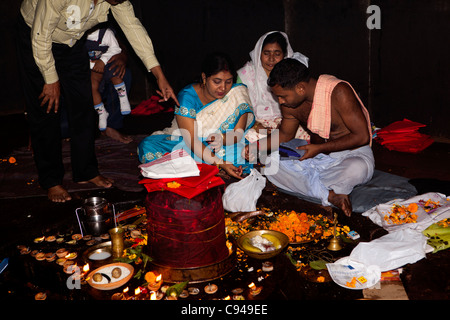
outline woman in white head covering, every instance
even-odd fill
[[[270,31],[259,38],[254,49],[250,54],[251,60],[246,63],[242,68],[237,71],[238,77],[238,82],[242,82],[247,86],[257,122],[252,130],[245,136],[251,143],[265,136],[264,132],[258,132],[261,128],[269,131],[278,127],[281,122],[281,113],[277,99],[272,94],[267,84],[268,76],[274,65],[285,58],[294,58],[308,66],[308,58],[302,54],[297,52],[293,52],[287,36],[284,32],[276,31]],[[295,138],[309,140],[309,136],[300,126]]]

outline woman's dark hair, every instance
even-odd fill
[[[286,58],[276,64],[270,73],[267,82],[268,86],[271,87],[278,85],[284,88],[292,89],[294,87],[300,82],[308,82],[311,76],[308,68],[304,64],[299,61],[295,59],[290,58]]]
[[[230,57],[226,54],[221,52],[214,52],[207,55],[203,61],[201,69],[201,73],[205,73],[206,77],[209,77],[222,71],[226,71],[230,72],[234,80],[236,79],[236,70],[234,66],[233,62]]]
[[[263,42],[262,47],[263,49],[265,45],[269,44],[278,43],[281,48],[285,57],[287,54],[287,42],[285,37],[279,32],[275,32],[266,36],[266,37]]]

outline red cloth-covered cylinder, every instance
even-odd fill
[[[177,268],[186,268],[206,266],[223,260],[228,256],[228,249],[226,245],[224,214],[222,202],[222,194],[218,186],[189,199],[169,191],[155,191],[148,194],[146,200],[146,206],[148,222],[147,226],[149,254],[157,264]]]

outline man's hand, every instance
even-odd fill
[[[179,103],[175,94],[172,88],[169,83],[165,77],[162,77],[157,80],[158,85],[160,89],[160,90],[156,92],[164,98],[160,100],[160,102],[167,101],[171,98],[175,101],[179,107]]]
[[[46,112],[46,113],[50,113],[51,110],[54,109],[54,113],[57,113],[59,108],[60,92],[60,83],[58,80],[57,82],[50,84],[44,84],[43,89],[38,99],[42,99],[40,106],[44,106],[47,102],[48,104]]]
[[[171,98],[175,101],[178,106],[180,105],[176,96],[172,88],[166,78],[160,66],[156,66],[151,69],[152,74],[153,73],[157,80],[158,86],[160,90],[156,90],[158,94],[164,98],[159,101],[160,102],[167,101]]]
[[[299,150],[304,150],[305,152],[303,156],[299,159],[300,161],[303,160],[314,157],[320,153],[321,153],[321,145],[319,144],[310,144],[302,146],[296,148]]]
[[[113,75],[122,79],[125,75],[126,70],[127,58],[126,54],[122,52],[113,56],[109,59],[108,64],[110,64],[109,70],[114,70]]]

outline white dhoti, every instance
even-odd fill
[[[266,163],[266,168],[263,172],[272,184],[284,190],[300,194],[320,200],[322,205],[329,206],[331,205],[328,200],[329,191],[332,190],[337,194],[350,194],[355,186],[368,182],[372,177],[374,170],[375,163],[371,147],[367,145],[354,150],[347,150],[328,154],[330,155],[319,154],[313,158],[302,160],[280,160],[279,152],[273,152],[267,159]]]

